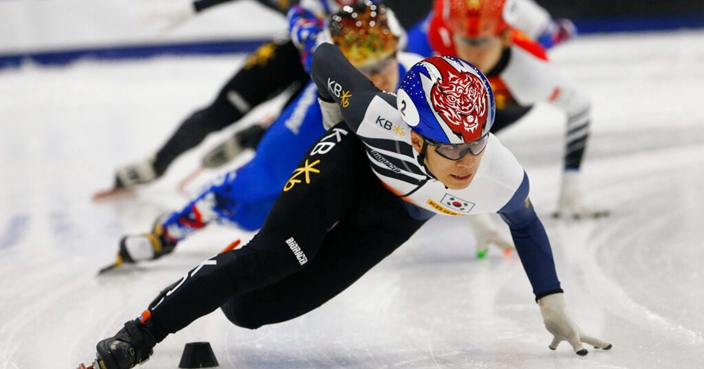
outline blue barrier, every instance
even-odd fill
[[[168,55],[210,55],[244,53],[250,53],[267,40],[261,39],[253,39],[243,40],[234,40],[211,42],[202,42],[154,45],[138,45],[117,47],[91,48],[71,50],[65,50],[8,55],[0,55],[0,68],[20,66],[25,61],[31,61],[38,64],[47,65],[65,65],[79,59],[114,60],[147,58]]]
[[[261,39],[234,39],[225,41],[185,43],[154,45],[145,45],[67,50],[18,54],[0,54],[0,69],[10,67],[18,67],[25,61],[30,61],[44,65],[65,65],[79,59],[86,59],[113,60],[146,58],[165,55],[210,55],[252,52],[267,40]],[[626,18],[622,17],[610,19],[601,18],[597,19],[576,19],[575,23],[580,34],[625,32],[664,31],[683,29],[689,29],[704,28],[704,13],[695,15],[649,18]]]
[[[704,28],[704,12],[703,14],[654,17],[627,17],[609,18],[587,19],[575,19],[574,22],[580,34],[627,32],[664,31],[669,31],[683,29],[693,29]]]

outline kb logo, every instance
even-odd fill
[[[386,119],[381,116],[378,116],[376,120],[376,124],[387,130],[391,130],[393,126],[393,123]]]
[[[304,180],[297,178],[304,174],[304,177],[306,184],[310,184],[310,173],[320,173],[320,171],[314,167],[321,161],[317,160],[310,164],[306,159],[304,166],[296,169],[293,174],[291,178],[287,182],[283,190],[286,192],[290,190],[297,184],[302,182]]]
[[[318,174],[322,171],[315,167],[322,161],[320,159],[310,162],[310,160],[306,158],[304,165],[294,170],[293,174],[286,184],[283,190],[287,192],[293,188],[296,185],[305,181],[306,185],[311,183],[311,174]],[[319,155],[324,155],[334,148],[337,143],[341,142],[342,138],[348,134],[348,132],[339,128],[333,128],[328,135],[322,138],[314,147],[309,154],[310,156]]]
[[[328,83],[327,88],[329,92],[341,100],[340,104],[344,108],[349,107],[349,98],[352,97],[350,91],[344,91],[341,85],[333,80],[328,78]]]

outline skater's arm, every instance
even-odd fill
[[[533,39],[537,40],[553,20],[547,10],[532,0],[516,0],[511,2],[509,6],[504,9],[504,19],[512,26],[519,29]]]
[[[524,175],[523,182],[512,198],[499,212],[501,216],[508,225],[516,248],[537,299],[553,293],[562,292],[555,268],[553,256],[547,234],[528,197],[529,189],[528,175]]]
[[[373,99],[382,93],[370,80],[356,69],[345,57],[336,45],[325,43],[317,47],[313,57],[311,73],[313,79],[318,87],[319,98],[324,102],[336,102],[340,107],[342,116],[349,127],[356,132],[366,113],[368,107]]]

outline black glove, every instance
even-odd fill
[[[129,369],[147,361],[153,352],[153,348],[157,343],[155,339],[145,326],[139,320],[127,321],[121,330],[113,337],[102,340],[97,345],[97,352],[96,361],[100,369]]]

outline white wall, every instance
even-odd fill
[[[170,32],[162,33],[140,21],[139,16],[147,0],[0,0],[0,55],[10,55],[46,51],[55,51],[114,46],[147,45],[182,42],[242,39],[259,39],[266,38],[285,31],[286,25],[284,16],[249,0],[231,2],[219,5],[206,10]]]

